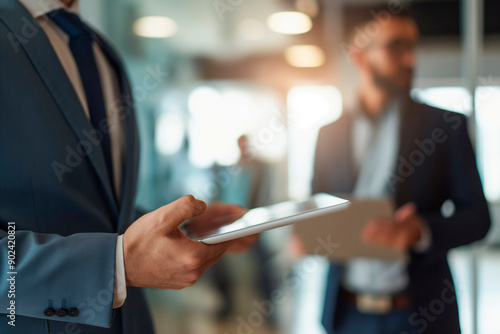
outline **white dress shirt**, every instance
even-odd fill
[[[78,0],[74,1],[69,8],[58,0],[19,0],[38,22],[47,36],[80,101],[87,118],[90,118],[85,94],[76,63],[69,47],[69,39],[66,33],[59,28],[46,14],[57,9],[63,8],[78,15],[79,11]],[[103,90],[103,94],[110,131],[110,135],[115,192],[118,202],[120,198],[121,180],[125,146],[124,135],[124,127],[119,114],[119,110],[115,109],[116,102],[120,96],[119,83],[113,70],[102,50],[94,42],[93,49]],[[117,237],[115,267],[115,278],[113,308],[122,306],[126,298],[126,285],[123,254],[123,236]]]
[[[376,121],[367,117],[359,107],[353,112],[353,129],[352,133],[353,153],[355,167],[359,170],[358,177],[353,192],[353,196],[361,198],[374,198],[386,196],[391,196],[389,189],[389,182],[396,166],[399,147],[400,114],[397,103],[393,101],[384,111]],[[348,290],[356,293],[393,294],[405,290],[409,283],[409,277],[405,264],[401,262],[359,258],[350,261],[346,264],[342,284]],[[423,251],[430,246],[430,231],[424,227],[421,238],[414,250]]]

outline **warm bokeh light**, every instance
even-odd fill
[[[287,48],[284,53],[285,59],[289,64],[295,67],[317,67],[322,66],[325,62],[326,57],[324,51],[319,47],[315,45],[295,45]]]
[[[161,16],[147,16],[137,19],[133,26],[133,30],[135,34],[142,37],[155,38],[166,38],[175,35],[178,29],[177,23],[172,19],[167,17]]]
[[[305,33],[311,30],[312,26],[312,22],[310,18],[305,14],[300,12],[292,11],[288,11],[286,12],[278,12],[273,14],[268,18],[267,23],[270,29],[276,32],[284,34],[288,34],[292,35],[301,34]]]

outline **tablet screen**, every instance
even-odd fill
[[[288,201],[249,210],[245,215],[231,223],[227,224],[230,220],[226,218],[226,224],[224,224],[222,219],[220,224],[216,227],[208,230],[201,233],[195,234],[190,233],[188,236],[193,239],[200,240],[218,235],[222,235],[247,230],[255,230],[256,233],[269,229],[290,224],[295,221],[286,222],[284,220],[280,226],[278,221],[309,213],[317,212],[338,206],[349,202],[343,199],[326,194],[317,194],[304,201]]]

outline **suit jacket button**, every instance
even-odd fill
[[[69,316],[74,317],[78,316],[79,312],[77,308],[70,308],[67,313],[68,315]]]
[[[60,317],[63,317],[67,315],[67,311],[65,309],[61,308],[62,309],[58,309],[56,312],[56,315]]]
[[[54,309],[52,308],[48,308],[44,310],[44,315],[46,316],[50,316],[48,317],[54,316],[55,312],[56,313]]]

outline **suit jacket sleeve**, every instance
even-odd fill
[[[86,140],[83,133],[92,130],[76,94],[47,37],[19,1],[0,0],[0,165],[0,312],[4,322],[10,300],[7,294],[11,287],[7,280],[9,252],[7,222],[12,219],[18,224],[15,239],[15,310],[19,326],[38,326],[40,321],[30,322],[30,318],[39,320],[59,321],[110,328],[113,315],[113,304],[116,242],[118,234],[112,223],[119,216],[113,209],[99,176],[97,150],[90,150],[78,158],[78,168],[71,168],[61,183],[51,166],[55,162],[63,162],[67,168],[67,148],[75,149]],[[127,162],[135,174],[136,150],[133,110],[127,103],[123,110],[131,113],[127,120],[131,125],[127,133]],[[49,307],[55,310],[75,308],[80,312],[77,316],[46,316],[43,311]],[[127,200],[121,210],[128,219],[133,196],[127,196]],[[127,181],[134,185],[136,177],[130,176]],[[135,186],[129,186],[129,194],[135,193]],[[133,297],[132,301],[142,301]],[[4,327],[0,324],[0,333]],[[25,31],[30,31],[27,38]]]
[[[465,245],[484,238],[490,227],[490,218],[487,204],[478,172],[475,156],[467,130],[466,118],[460,115],[449,113],[444,116],[445,124],[444,128],[447,138],[444,143],[447,154],[446,161],[446,175],[450,196],[455,206],[455,213],[450,217],[446,218],[439,212],[431,212],[421,214],[428,223],[432,237],[432,243],[428,253],[445,252],[454,247]]]
[[[0,229],[0,268],[1,272],[0,293],[0,313],[9,313],[8,308],[11,300],[15,300],[15,315],[58,321],[64,321],[110,328],[113,310],[115,251],[117,234],[109,233],[78,233],[67,236],[62,236],[55,234],[45,234],[22,230],[16,231],[15,236],[15,269],[9,268],[8,260],[8,232],[4,229]],[[68,309],[73,307],[79,310],[78,316],[72,317],[44,316],[44,310],[50,307],[56,310],[61,308]],[[11,276],[6,274],[13,271],[18,272],[15,276],[15,287],[6,280]],[[8,298],[9,290],[14,290],[15,298]]]

